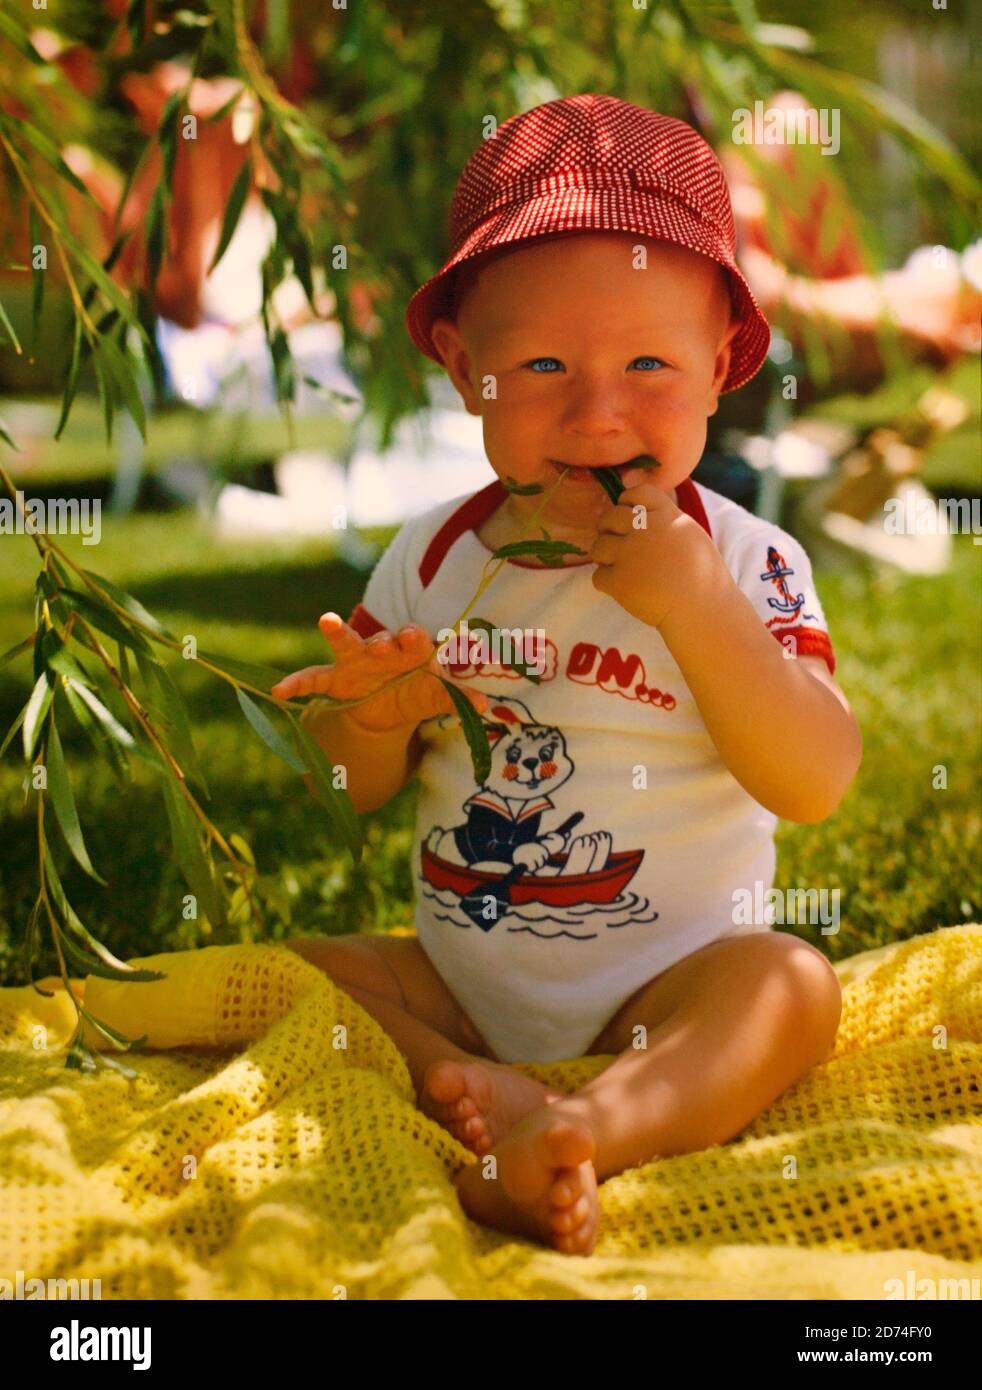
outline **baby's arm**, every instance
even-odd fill
[[[409,624],[397,634],[382,631],[365,640],[337,615],[329,612],[318,623],[334,654],[334,664],[306,668],[285,678],[270,690],[277,699],[312,693],[363,701],[343,711],[313,703],[304,711],[302,722],[335,766],[345,766],[348,792],[358,813],[376,809],[390,800],[412,776],[421,754],[416,729],[423,720],[456,711],[438,677],[445,673],[436,660],[434,643],[422,629]],[[463,691],[480,713],[488,700],[478,691]],[[313,778],[305,776],[306,786],[313,793]],[[380,688],[403,676],[390,690]]]
[[[861,735],[845,697],[817,657],[789,658],[728,572],[715,544],[694,520],[682,513],[666,493],[647,485],[624,491],[619,504],[604,516],[592,554],[598,564],[593,583],[642,620],[656,626],[679,666],[723,762],[751,796],[775,814],[799,822],[816,823],[834,812],[856,773],[861,759]],[[632,506],[638,504],[647,507],[647,527],[634,530]]]
[[[357,725],[346,714],[312,703],[300,718],[303,725],[319,744],[334,767],[342,766],[346,769],[348,790],[356,811],[360,814],[383,806],[397,794],[414,773],[419,758],[415,729],[373,732]],[[308,774],[303,777],[308,790],[314,795],[314,779]]]
[[[775,814],[802,823],[819,822],[834,812],[853,779],[861,760],[861,735],[846,699],[819,656],[792,658],[765,628],[748,600],[725,571],[697,625],[685,606],[673,611],[660,632],[679,665],[723,761],[746,791]]]

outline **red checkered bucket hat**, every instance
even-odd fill
[[[449,217],[451,253],[444,266],[411,297],[406,314],[407,330],[420,350],[437,362],[442,361],[430,335],[434,321],[449,312],[455,267],[509,245],[559,233],[592,230],[629,231],[680,245],[717,261],[727,270],[734,313],[739,322],[724,391],[734,390],[754,376],[766,358],[771,330],[735,261],[735,232],[728,190],[720,163],[710,147],[690,125],[607,95],[583,94],[551,101],[506,121],[472,154],[457,183]]]

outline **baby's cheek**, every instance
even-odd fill
[[[539,774],[540,778],[544,779],[552,777],[556,775],[558,769],[556,763],[551,761],[540,764]]]
[[[507,764],[502,771],[502,777],[506,780],[514,780],[518,775],[518,767],[514,764]]]

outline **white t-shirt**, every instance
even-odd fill
[[[500,629],[543,631],[545,669],[538,684],[500,664],[450,666],[453,676],[493,698],[485,719],[492,744],[492,773],[479,788],[463,733],[450,716],[420,725],[423,752],[413,858],[419,943],[479,1031],[501,1061],[551,1061],[582,1055],[623,1002],[651,978],[719,937],[768,929],[766,917],[747,927],[734,903],[763,900],[773,878],[775,816],[751,798],[722,763],[679,667],[656,630],[592,587],[592,562],[555,570],[516,559],[503,565],[472,614]],[[407,522],[383,555],[350,622],[362,635],[418,623],[436,640],[441,629],[451,628],[474,592],[491,553],[474,533],[507,497],[498,480],[470,497],[443,504]],[[820,654],[834,670],[834,658],[806,553],[789,534],[689,479],[676,490],[676,503],[711,534],[731,575],[772,633],[799,655]],[[560,840],[541,843],[574,815],[579,817]],[[523,859],[546,856],[505,885]]]

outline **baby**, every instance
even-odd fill
[[[597,1183],[636,1164],[729,1141],[830,1050],[841,1014],[839,980],[821,951],[764,920],[749,923],[734,904],[762,900],[773,879],[776,817],[813,824],[834,812],[860,765],[861,735],[833,675],[834,657],[805,552],[791,536],[691,480],[720,394],[748,381],[765,358],[770,333],[735,263],[729,196],[715,155],[690,126],[607,96],[583,95],[548,103],[507,122],[473,155],[459,180],[451,217],[452,258],[411,300],[406,322],[416,343],[446,367],[469,413],[480,416],[494,483],[408,521],[383,556],[349,622],[330,612],[319,620],[334,661],[289,675],[271,691],[278,699],[320,693],[361,702],[341,712],[313,702],[303,718],[334,764],[344,764],[357,810],[380,808],[415,774],[421,783],[412,867],[419,889],[415,937],[359,936],[289,942],[372,1013],[405,1055],[422,1109],[482,1159],[457,1175],[459,1199],[475,1221],[528,1235],[567,1253],[590,1253],[598,1237]],[[573,547],[556,567],[529,553],[507,559],[472,611],[495,629],[541,634],[537,681],[503,660],[448,660],[436,636],[456,624],[497,547],[544,531]],[[619,1054],[596,1078],[568,1097],[511,1064]],[[486,722],[492,769],[480,786],[441,676],[450,675]],[[614,503],[595,470],[613,469],[624,489]]]

